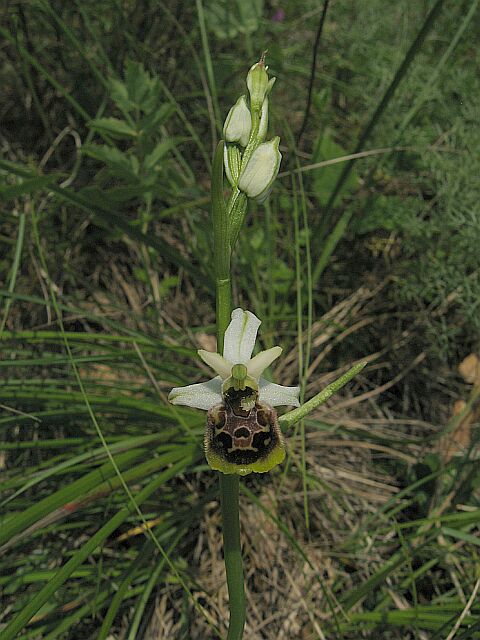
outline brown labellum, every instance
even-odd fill
[[[258,400],[258,392],[248,387],[242,390],[229,389],[224,397],[224,402],[211,408],[208,413],[205,437],[205,449],[231,464],[243,466],[252,464],[267,458],[276,447],[283,446],[282,435],[278,424],[276,411],[269,405]]]

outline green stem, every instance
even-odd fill
[[[239,504],[239,478],[236,474],[230,475],[220,474],[220,490],[223,525],[224,555],[228,587],[230,616],[227,640],[242,640],[245,621],[245,602],[243,568],[240,539]]]
[[[237,475],[228,475],[220,474],[219,481],[223,525],[224,557],[228,587],[230,616],[227,640],[242,640],[245,621],[245,602],[243,568],[240,538],[239,503],[239,479]],[[223,141],[218,144],[214,157],[212,176],[212,217],[214,236],[214,251],[216,298],[217,352],[223,353],[224,335],[230,320],[232,306],[230,264],[231,251],[228,215],[223,198]]]
[[[312,411],[325,402],[341,388],[362,371],[368,362],[360,362],[335,381],[326,387],[319,393],[301,406],[279,417],[279,421],[284,428],[291,426],[302,419]]]

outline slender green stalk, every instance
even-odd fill
[[[279,417],[282,426],[288,427],[301,420],[312,411],[325,402],[341,388],[362,371],[368,362],[361,362],[353,367],[338,379],[326,387],[322,391],[298,408],[291,411],[284,415]]]
[[[303,403],[304,399],[306,382],[304,375],[304,350],[303,327],[303,302],[302,295],[303,287],[302,274],[303,272],[300,251],[300,228],[298,198],[298,194],[295,182],[297,177],[292,176],[292,190],[294,195],[293,206],[294,233],[296,286],[297,318],[297,337],[298,359],[298,372],[301,385],[300,390],[300,403]],[[308,532],[310,527],[307,482],[307,476],[305,430],[304,420],[300,420],[301,459],[302,485],[304,509],[305,525]]]
[[[245,621],[245,602],[243,568],[240,538],[239,505],[239,479],[237,475],[228,475],[220,474],[219,482],[223,525],[224,555],[228,587],[230,616],[228,635],[228,640],[242,640]],[[212,176],[212,217],[214,236],[215,281],[216,295],[217,352],[223,353],[224,334],[229,323],[232,306],[231,291],[230,259],[231,255],[228,215],[223,198],[223,141],[218,144],[214,158]]]
[[[224,553],[229,599],[230,619],[227,640],[242,640],[245,621],[245,602],[243,568],[240,539],[239,506],[239,477],[235,475],[228,475],[220,474],[220,489],[223,525]]]
[[[199,22],[200,32],[206,67],[208,80],[212,99],[212,104],[216,122],[212,123],[214,125],[220,121],[220,113],[219,109],[215,78],[208,40],[204,9],[202,0],[196,0],[196,4]],[[212,133],[213,138],[215,141],[216,132],[214,127]]]

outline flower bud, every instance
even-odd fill
[[[268,80],[267,68],[265,65],[263,56],[260,61],[252,66],[249,71],[247,77],[247,85],[250,95],[250,102],[252,111],[259,111],[262,107],[264,101],[271,89],[275,81],[275,78]]]
[[[247,85],[250,95],[250,101],[253,109],[260,109],[265,97],[268,84],[268,75],[263,61],[260,61],[252,66],[247,75]]]
[[[236,103],[230,110],[225,121],[223,131],[225,140],[229,142],[237,142],[244,147],[247,145],[250,136],[251,128],[251,114],[246,102],[245,96],[241,96]]]
[[[248,197],[257,199],[260,202],[266,199],[278,173],[282,156],[279,150],[280,137],[276,137],[270,141],[261,144],[256,148],[246,166],[239,179],[238,188],[245,193]]]

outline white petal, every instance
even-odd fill
[[[282,347],[277,346],[261,352],[260,352],[247,363],[247,370],[249,375],[258,380],[261,375],[270,365],[273,361],[279,357],[282,352]]]
[[[300,406],[298,397],[300,391],[300,387],[289,387],[276,384],[268,381],[263,378],[260,378],[259,383],[259,398],[261,402],[265,402],[273,406],[285,405]]]
[[[198,350],[198,354],[204,362],[216,372],[224,380],[229,377],[230,378],[232,365],[223,357],[219,354],[214,352],[210,352],[205,350]]]
[[[231,314],[232,319],[225,333],[224,344],[224,358],[233,364],[247,363],[251,356],[254,347],[258,329],[261,322],[253,313],[237,308]]]
[[[171,389],[168,399],[172,404],[183,405],[204,410],[208,410],[213,406],[223,401],[221,391],[222,379],[218,376],[206,382]]]

